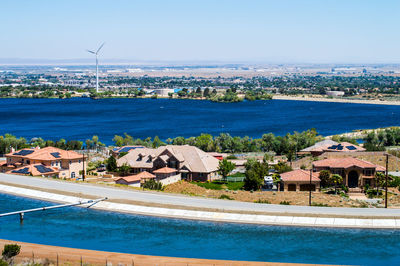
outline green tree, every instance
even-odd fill
[[[275,169],[279,174],[287,172],[292,171],[292,167],[291,167],[285,163],[283,162],[278,162],[274,167]]]
[[[4,248],[2,252],[2,256],[5,261],[12,265],[13,263],[13,258],[19,254],[20,252],[21,246],[20,246],[16,244],[8,244],[4,245]]]
[[[118,172],[121,176],[125,176],[129,175],[131,168],[130,166],[125,163],[126,164],[124,164],[118,168]]]
[[[153,148],[157,148],[163,145],[165,145],[165,143],[160,140],[158,136],[155,136],[154,141],[153,139],[152,146]]]
[[[382,172],[376,172],[375,175],[375,180],[377,192],[377,195],[379,195],[379,188],[382,187],[382,189],[385,185],[386,178],[385,180],[385,174]]]
[[[335,192],[336,195],[337,193],[337,186],[343,182],[343,178],[342,176],[337,174],[334,174],[330,176],[330,180],[331,184],[334,184]]]
[[[115,157],[111,156],[110,156],[107,161],[107,163],[106,167],[108,172],[114,172],[116,171],[118,167],[117,166],[117,162]]]
[[[257,160],[252,158],[247,160],[245,164],[246,171],[245,172],[244,187],[242,187],[246,190],[259,190],[264,183],[264,176],[268,175],[269,168],[267,163],[265,162],[260,162]]]
[[[124,138],[122,136],[116,135],[115,135],[113,139],[115,145],[119,147],[123,146],[124,142]]]
[[[319,178],[321,181],[321,186],[324,187],[328,186],[330,182],[330,176],[331,174],[329,170],[322,170],[322,172],[321,170],[319,174]]]
[[[228,180],[227,179],[227,177],[235,168],[235,164],[231,162],[226,159],[224,159],[219,162],[219,164],[218,173],[222,176],[224,181]]]

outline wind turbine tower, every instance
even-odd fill
[[[90,53],[94,54],[96,58],[96,93],[100,92],[99,91],[98,80],[99,82],[98,75],[98,56],[99,52],[104,45],[106,43],[103,43],[97,50],[96,52],[90,50],[86,50]]]

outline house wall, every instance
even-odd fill
[[[296,187],[296,191],[301,191],[300,188],[301,185],[307,185],[310,183],[306,181],[284,181],[284,191],[289,191],[289,185],[295,185]],[[318,181],[312,181],[312,184],[315,185],[315,192],[320,192],[320,182]],[[308,191],[307,189],[306,191]]]
[[[205,173],[191,172],[193,173],[189,173],[189,177],[191,174],[191,180],[196,181],[206,182],[207,181],[211,181],[215,180],[219,178],[219,174],[218,176],[217,172]],[[189,179],[190,181],[190,176]]]
[[[127,183],[124,179],[120,179],[114,182],[117,184],[121,184],[130,186],[135,187],[140,187],[141,185],[140,181],[128,182]]]
[[[161,182],[163,186],[168,185],[174,183],[175,183],[181,180],[181,175],[180,173],[175,175],[164,177],[165,176],[156,175],[156,181]]]

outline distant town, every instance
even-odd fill
[[[0,97],[45,98],[60,98],[83,97],[102,98],[106,97],[157,98],[180,98],[205,99],[222,102],[238,102],[244,100],[251,100],[270,99],[274,96],[307,96],[315,98],[337,98],[341,99],[394,101],[399,99],[400,79],[400,66],[392,65],[342,66],[326,65],[282,65],[260,66],[239,65],[169,66],[145,66],[109,65],[100,66],[99,75],[99,92],[94,91],[96,81],[95,74],[91,65],[75,66],[17,66],[0,66]]]

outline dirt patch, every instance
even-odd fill
[[[166,186],[164,192],[185,194],[195,196],[199,196],[211,198],[220,198],[223,194],[234,200],[249,202],[254,202],[276,204],[281,204],[288,203],[291,205],[298,205],[307,206],[309,203],[309,192],[281,192],[265,191],[263,192],[259,191],[255,192],[243,191],[216,190],[208,189],[183,181],[181,181],[176,183]],[[365,207],[363,203],[358,201],[349,199],[338,195],[332,195],[323,193],[313,192],[312,195],[312,200],[313,204],[334,207]]]
[[[32,265],[35,263],[40,263],[43,265],[125,265],[152,265],[179,266],[210,265],[236,265],[234,266],[245,265],[253,266],[260,265],[305,265],[303,264],[277,263],[254,262],[232,261],[197,259],[153,256],[126,254],[122,253],[108,252],[80,249],[69,248],[36,244],[13,241],[5,240],[0,240],[0,248],[2,249],[5,244],[17,244],[21,246],[21,252],[15,259],[16,264],[28,265]]]

